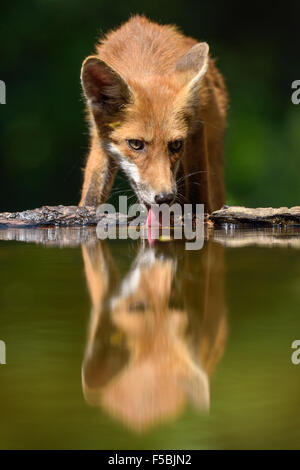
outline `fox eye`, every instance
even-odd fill
[[[134,139],[127,140],[127,142],[128,145],[132,150],[139,151],[144,149],[144,142],[140,140]]]
[[[169,152],[170,151],[172,153],[176,153],[180,151],[182,147],[183,143],[183,141],[179,139],[168,143]]]

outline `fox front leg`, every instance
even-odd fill
[[[102,149],[98,146],[92,146],[87,162],[84,174],[84,180],[81,198],[79,205],[82,206],[97,206],[106,200],[110,192],[117,170],[117,166]]]

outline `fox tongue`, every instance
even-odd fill
[[[151,227],[152,212],[152,208],[150,207],[148,212],[146,225],[148,226],[146,227]]]
[[[161,226],[161,221],[160,216],[157,216],[157,211],[153,210],[152,207],[150,207],[148,212],[147,221],[146,223],[147,227],[155,226],[157,227]]]
[[[148,214],[146,223],[147,227],[147,236],[150,247],[154,245],[155,241],[155,238],[152,238],[151,230],[151,226],[158,226],[160,225],[159,218],[157,218],[156,210],[155,212],[152,208],[151,206],[148,212]]]

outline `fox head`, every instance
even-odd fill
[[[127,71],[126,78],[96,55],[87,57],[82,65],[81,78],[83,89],[95,128],[101,137],[101,144],[106,152],[116,161],[126,174],[140,202],[147,206],[157,203],[171,203],[177,194],[176,175],[187,145],[187,140],[197,122],[197,113],[199,109],[200,89],[208,64],[208,44],[199,42],[193,46],[176,64],[168,74],[154,75],[144,73],[143,77],[135,77],[134,70]]]

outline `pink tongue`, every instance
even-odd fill
[[[146,225],[148,226],[146,227],[151,227],[152,210],[152,209],[151,206],[148,212]]]
[[[161,226],[160,220],[158,215],[157,217],[157,212],[150,207],[149,211],[148,212],[147,220],[146,224],[148,228],[149,227],[153,226],[157,227]]]
[[[147,225],[147,235],[148,241],[150,246],[153,246],[155,242],[155,238],[152,238],[151,233],[151,226],[158,226],[160,225],[159,220],[156,215],[155,213],[156,212],[152,210],[152,208],[151,206],[148,212],[148,213],[146,225]]]

